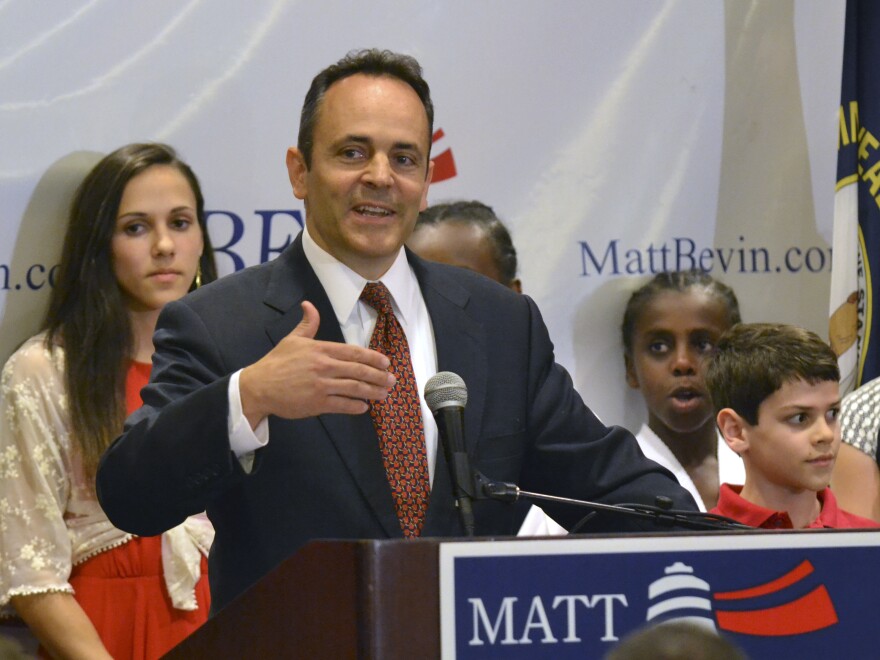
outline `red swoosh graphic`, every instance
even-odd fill
[[[761,636],[783,636],[803,634],[831,626],[839,621],[832,602],[824,585],[821,585],[811,592],[792,602],[776,607],[745,612],[733,612],[715,611],[719,628],[732,632]]]
[[[432,183],[436,183],[453,178],[457,175],[457,171],[453,155],[451,149],[447,149],[432,159],[434,163],[434,167],[432,179]],[[435,143],[446,135],[442,129],[438,129],[432,136],[432,143]]]
[[[714,595],[714,600],[736,600],[750,598],[765,595],[779,591],[793,584],[811,574],[814,570],[812,565],[807,559],[798,566],[788,573],[767,583],[746,589],[742,590],[719,593]]]

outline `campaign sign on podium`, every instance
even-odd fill
[[[874,634],[880,612],[880,531],[824,531],[772,532],[526,540],[485,543],[445,543],[440,546],[441,649],[443,658],[602,658],[624,635],[649,623],[686,619],[723,633],[753,658],[877,657],[878,642]]]

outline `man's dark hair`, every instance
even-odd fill
[[[812,384],[828,381],[838,381],[840,376],[837,357],[831,348],[816,334],[800,327],[774,323],[738,324],[723,334],[718,343],[716,353],[711,360],[707,369],[706,382],[716,412],[729,407],[753,426],[758,423],[759,405],[788,382],[802,380]]]
[[[503,279],[503,284],[508,285],[516,278],[517,268],[517,255],[509,232],[491,207],[478,201],[457,201],[433,205],[420,213],[413,232],[417,232],[421,227],[434,226],[449,222],[467,224],[482,228],[492,243],[494,260],[499,273]]]
[[[376,77],[386,76],[398,79],[409,85],[416,93],[421,101],[426,112],[428,123],[428,155],[429,157],[433,128],[434,110],[427,82],[423,79],[421,66],[415,58],[387,50],[371,49],[350,51],[344,58],[326,68],[315,76],[306,95],[301,114],[298,138],[298,148],[303,155],[306,167],[310,167],[314,140],[314,131],[321,102],[328,89],[336,82],[356,74],[363,74]]]

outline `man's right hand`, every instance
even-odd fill
[[[293,419],[309,417],[327,413],[362,414],[368,410],[368,400],[384,400],[396,379],[388,370],[390,363],[387,357],[378,352],[355,345],[314,340],[320,321],[319,313],[311,302],[302,302],[303,319],[284,339],[260,360],[242,370],[239,385],[243,412],[253,429],[264,418],[271,414],[284,418]]]

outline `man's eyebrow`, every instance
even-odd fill
[[[392,145],[397,149],[408,150],[416,151],[420,153],[423,152],[421,148],[417,143],[401,142],[396,142]]]
[[[373,144],[373,141],[370,137],[356,134],[349,134],[337,141],[337,144],[354,143],[369,145]],[[397,150],[406,150],[415,151],[422,153],[423,151],[419,144],[410,142],[399,141],[393,143],[392,147]]]
[[[366,146],[372,146],[372,141],[369,137],[360,135],[351,134],[347,134],[329,143],[329,148],[332,150],[340,149],[346,145],[355,144]]]

